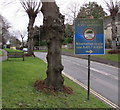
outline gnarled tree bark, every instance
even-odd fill
[[[112,48],[114,49],[118,49],[116,48],[116,44],[117,32],[117,27],[115,23],[115,20],[116,16],[111,16],[112,19],[111,24],[112,30],[111,28],[112,34]]]
[[[56,4],[55,1],[53,2],[42,2],[43,5],[41,10],[43,14],[44,18],[43,23],[43,28],[44,34],[46,37],[47,44],[48,50],[47,58],[48,66],[47,70],[46,74],[47,72],[47,77],[44,82],[44,85],[48,88],[53,89],[58,91],[62,91],[63,90],[63,86],[64,78],[62,76],[63,64],[62,66],[61,59],[61,49],[64,33],[64,16],[60,14],[59,9]]]

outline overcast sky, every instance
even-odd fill
[[[15,0],[18,1],[13,3],[14,4],[10,3],[12,4],[6,6],[5,4],[4,6],[4,2],[16,1],[14,0],[0,0],[0,14],[1,14],[9,21],[12,26],[10,30],[12,32],[16,31],[18,30],[22,32],[22,31],[26,31],[27,29],[28,21],[28,17],[21,6],[21,3],[20,5],[19,0]],[[88,3],[90,1],[95,1],[93,0],[73,0],[75,1],[71,0],[56,0],[57,5],[60,7],[60,11],[62,14],[69,13],[68,8],[68,7],[73,6],[70,4],[73,4],[75,2],[79,4],[80,4],[81,7],[84,3]],[[37,16],[35,23],[35,25],[39,26],[42,25],[42,21],[43,17],[41,13]],[[104,1],[105,0],[95,0],[98,4],[105,8]],[[108,1],[110,0],[106,0]]]

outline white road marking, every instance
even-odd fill
[[[108,76],[109,74],[105,72],[98,70],[94,68],[89,68],[92,70],[102,74]]]
[[[118,80],[118,77],[110,74],[111,73],[107,73],[103,71],[96,69],[91,67],[90,70],[100,73],[104,75],[109,76],[117,80]],[[83,67],[87,69],[89,67],[81,65],[79,63],[72,61],[73,65],[74,63],[75,65]],[[66,60],[70,62],[71,62],[69,59],[64,58],[64,60]]]
[[[105,66],[116,69],[120,69],[120,68],[114,66],[101,63],[95,61],[91,61],[91,63],[94,63],[99,64],[103,66]],[[74,57],[71,58],[74,58],[79,59],[85,61],[87,61],[87,59],[78,58]],[[63,55],[61,56],[65,56],[67,55]],[[70,55],[69,57],[71,57]]]
[[[91,61],[91,62],[102,65],[103,66],[107,66],[111,68],[119,69],[120,68],[109,65],[101,63],[95,61]]]

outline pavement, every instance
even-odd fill
[[[93,61],[105,64],[116,67],[120,68],[120,62],[116,62],[105,59],[99,58],[95,56],[91,56],[91,61]],[[62,55],[64,55],[78,58],[84,59],[88,59],[88,56],[86,55],[76,55],[72,53],[68,52],[62,52]],[[119,59],[120,58],[120,54],[118,54]]]

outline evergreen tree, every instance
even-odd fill
[[[88,2],[90,3],[86,3],[83,7],[81,7],[79,12],[77,18],[87,18],[89,16],[93,16],[93,18],[103,18],[106,14],[102,7],[102,6],[99,5],[95,2]]]

